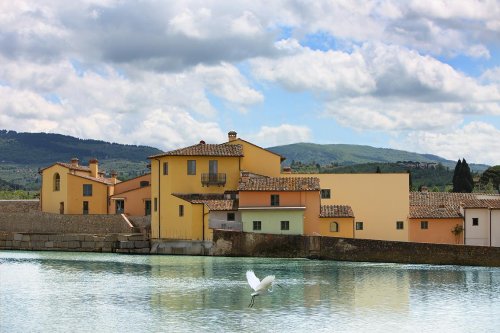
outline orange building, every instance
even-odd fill
[[[125,214],[131,216],[146,216],[151,214],[151,189],[150,185],[151,179],[151,174],[150,173],[118,183],[114,188],[114,195],[111,196],[109,202],[109,210],[110,214],[116,213],[117,214]]]
[[[320,210],[319,179],[312,177],[250,177],[244,174],[239,185],[239,205],[243,226],[243,231],[261,233],[311,235],[318,229]]]
[[[319,223],[317,224],[318,230],[312,234],[317,234],[324,236],[347,238],[354,238],[354,214],[352,208],[347,205],[321,205]]]

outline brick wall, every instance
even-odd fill
[[[346,261],[386,262],[416,264],[443,264],[500,267],[500,247],[489,247],[454,245],[400,242],[312,236],[288,235],[270,235],[214,230],[214,244],[211,250],[212,254],[218,256],[246,256],[295,258],[299,257]]]

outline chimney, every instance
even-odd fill
[[[98,178],[98,173],[99,175],[98,168],[98,160],[96,159],[92,159],[90,160],[89,161],[89,166],[91,173],[91,177]]]
[[[241,171],[241,176],[240,174],[241,179],[241,183],[247,183],[250,177],[250,175],[248,171]]]
[[[237,139],[237,133],[235,131],[232,131],[228,132],[228,140],[229,142],[233,141]]]
[[[71,159],[71,166],[74,167],[78,167],[79,165],[79,159],[75,157]]]
[[[112,170],[111,173],[112,183],[115,184],[117,183],[117,172],[114,170]]]
[[[290,167],[284,167],[282,173],[285,174],[291,174],[292,172]]]

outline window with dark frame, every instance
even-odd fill
[[[396,229],[398,230],[402,230],[404,229],[404,225],[403,221],[397,221],[396,224]]]
[[[196,175],[196,160],[188,160],[187,163],[187,174],[190,175]]]
[[[234,212],[231,212],[227,213],[227,221],[235,221],[235,214]]]
[[[338,232],[339,230],[339,226],[337,222],[331,222],[330,225],[330,231],[333,232]]]
[[[157,198],[154,198],[154,211],[157,212],[158,204]]]
[[[363,227],[363,222],[356,222],[355,229],[358,230],[363,230],[364,226]]]
[[[168,175],[168,162],[163,162],[163,175]]]
[[[184,205],[179,205],[179,215],[180,217],[184,216]]]
[[[253,221],[253,230],[261,230],[261,221]]]
[[[83,196],[92,196],[92,184],[83,184]]]
[[[289,221],[281,221],[281,230],[289,230],[290,226],[289,225]]]
[[[472,218],[472,225],[474,226],[478,226],[479,224],[479,218]]]
[[[89,214],[89,202],[87,201],[83,201],[83,215],[85,215]]]
[[[428,221],[421,221],[421,229],[428,229]]]
[[[150,185],[149,181],[140,181],[140,187],[142,187],[140,188],[145,187]]]
[[[330,199],[331,197],[331,190],[329,189],[321,189],[321,199]]]
[[[272,194],[270,198],[271,202],[270,200],[270,205],[273,206],[278,206],[280,205],[279,200],[279,195],[277,194]]]
[[[60,191],[60,177],[59,173],[56,173],[54,176],[54,186],[53,190],[56,191]]]

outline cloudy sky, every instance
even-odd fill
[[[90,0],[80,1],[37,0],[0,1],[0,128],[25,132],[49,132],[121,143],[150,145],[165,150],[191,145],[203,140],[210,144],[226,141],[228,131],[235,130],[240,137],[265,147],[298,142],[361,144],[434,154],[453,160],[464,157],[474,163],[500,164],[500,1],[473,1],[445,0],[421,1],[356,1],[352,0],[326,1],[158,1]]]

